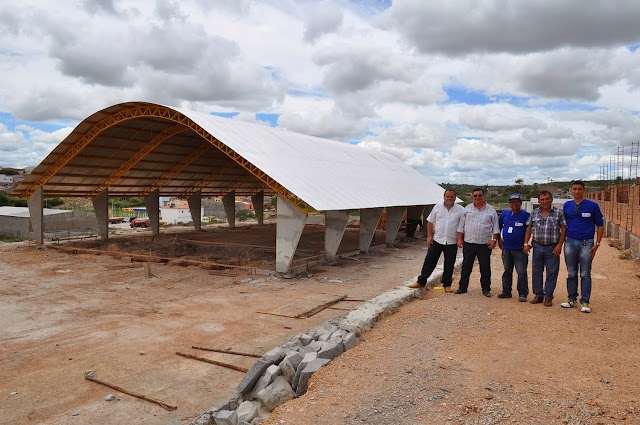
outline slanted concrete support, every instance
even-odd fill
[[[350,216],[350,210],[334,210],[332,211],[325,211],[325,258],[330,262],[334,261]]]
[[[106,241],[108,238],[109,213],[108,208],[108,189],[104,189],[96,196],[92,200],[93,205],[98,227],[98,230],[101,240]]]
[[[300,210],[282,196],[277,196],[277,214],[276,237],[276,272],[286,273],[289,269],[306,221],[307,213]]]
[[[44,243],[44,220],[43,203],[44,205],[43,189],[39,187],[27,201],[35,242],[41,245]]]
[[[152,233],[154,236],[159,235],[159,190],[157,189],[147,195],[144,200],[147,211],[150,221],[152,229]]]
[[[428,237],[427,224],[427,218],[433,209],[435,205],[436,204],[431,204],[426,206],[422,214],[422,224],[423,222],[422,233],[424,237]]]
[[[359,249],[361,253],[367,253],[373,239],[377,225],[383,210],[383,208],[360,209],[360,220],[359,243]]]
[[[402,223],[402,219],[407,208],[405,207],[387,207],[386,232],[386,243],[388,246],[392,246],[399,231],[400,227]]]
[[[201,191],[197,191],[192,195],[188,198],[188,203],[190,210],[190,212],[195,231],[201,231],[202,224],[201,207]]]
[[[262,191],[251,197],[252,202],[254,210],[258,224],[264,224],[264,192]]]
[[[406,237],[414,237],[417,227],[417,223],[422,219],[422,215],[426,205],[421,205],[419,206],[409,206],[407,209],[407,226]]]
[[[235,228],[235,191],[231,191],[225,195],[222,199],[223,204],[226,216],[228,222],[229,228]]]

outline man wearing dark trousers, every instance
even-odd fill
[[[444,269],[441,282],[446,292],[451,292],[452,277],[457,253],[457,231],[460,219],[464,211],[463,207],[455,203],[456,199],[456,192],[450,188],[444,191],[444,203],[436,204],[427,218],[427,241],[428,251],[423,264],[422,269],[417,281],[408,286],[410,288],[423,288],[436,267],[441,254],[444,253]]]
[[[514,267],[517,275],[517,290],[520,302],[526,302],[529,291],[527,270],[528,262],[528,255],[523,251],[525,239],[526,225],[530,215],[528,212],[521,209],[522,201],[520,194],[514,193],[509,198],[509,202],[510,210],[501,212],[499,219],[499,225],[501,233],[498,243],[502,251],[502,256],[504,271],[502,278],[502,292],[498,294],[498,298],[512,298],[513,271]]]
[[[455,294],[462,294],[467,292],[473,264],[477,256],[479,265],[481,277],[480,281],[483,295],[487,297],[491,297],[491,271],[490,258],[491,252],[496,246],[499,234],[498,217],[496,210],[491,206],[487,204],[484,198],[484,190],[476,187],[473,191],[473,203],[466,206],[458,227],[458,247],[463,248],[463,261],[460,282]]]

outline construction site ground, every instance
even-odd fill
[[[175,355],[178,351],[248,368],[256,359],[193,349],[194,345],[258,354],[393,287],[408,281],[417,274],[426,252],[424,239],[400,241],[395,249],[376,245],[369,255],[353,255],[336,266],[318,265],[293,280],[249,272],[273,268],[274,225],[233,228],[210,228],[198,235],[187,228],[164,230],[162,237],[152,239],[148,230],[136,230],[101,243],[93,240],[65,244],[77,248],[108,251],[117,256],[42,250],[23,244],[0,244],[0,424],[185,424],[232,394],[243,372]],[[594,261],[591,314],[558,307],[566,296],[566,267],[561,267],[553,308],[518,302],[517,298],[498,299],[502,266],[498,251],[492,255],[493,298],[482,297],[476,264],[468,294],[458,295],[433,290],[379,322],[353,349],[334,360],[312,377],[308,393],[275,409],[266,424],[491,424],[508,423],[621,424],[640,423],[640,266],[605,239]],[[323,293],[349,298],[302,320],[265,313],[302,307]],[[322,227],[309,225],[301,242],[299,259],[314,258],[322,248]],[[98,379],[177,407],[173,411],[84,379],[90,369]],[[357,229],[348,229],[340,251],[353,252],[357,246]],[[142,263],[130,262],[137,255],[153,261],[147,278]],[[222,268],[211,264],[226,261],[248,269]],[[104,399],[109,393],[116,397],[112,402]]]
[[[27,243],[0,244],[0,424],[186,424],[211,407],[228,399],[243,376],[243,372],[177,355],[178,351],[249,369],[256,358],[198,350],[196,346],[260,355],[289,338],[326,321],[415,276],[426,251],[424,240],[398,241],[394,249],[378,244],[366,255],[352,255],[333,266],[318,264],[293,279],[263,273],[274,269],[275,224],[262,226],[208,227],[198,234],[187,228],[163,229],[161,236],[153,237],[147,228],[115,233],[105,243],[94,239],[46,244],[43,250]],[[295,261],[299,264],[315,264],[324,247],[322,226],[307,225]],[[323,293],[348,298],[305,319],[268,314],[310,304]],[[85,373],[93,370],[95,378],[128,391],[178,407],[174,411],[85,379]],[[358,247],[358,228],[347,228],[339,253],[353,253]],[[384,241],[384,232],[377,233],[377,242]],[[110,393],[116,397],[112,402],[104,399]],[[149,269],[141,261],[149,261]]]

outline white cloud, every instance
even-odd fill
[[[151,101],[204,112],[237,112],[236,119],[256,122],[256,113],[277,114],[280,128],[359,144],[396,156],[438,182],[509,183],[520,177],[527,182],[593,177],[618,149],[640,139],[640,48],[640,27],[634,22],[640,11],[639,2],[596,2],[585,7],[581,0],[538,0],[529,2],[404,0],[351,2],[343,0],[297,1],[219,0],[213,8],[208,0],[158,0],[150,3],[131,0],[79,0],[75,2],[27,0],[3,3],[0,9],[0,148],[2,165],[36,165],[78,121],[114,103],[136,100]]]

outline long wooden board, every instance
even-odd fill
[[[310,317],[346,298],[346,295],[326,294],[319,293],[321,294],[312,294],[305,297],[286,304],[269,311],[257,311],[257,313],[273,315],[300,319]]]

